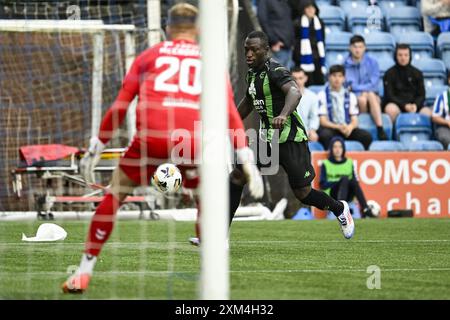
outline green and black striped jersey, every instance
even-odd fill
[[[273,59],[268,59],[260,70],[249,69],[246,79],[247,83],[246,95],[250,102],[261,117],[260,128],[265,135],[268,141],[272,141],[273,135],[275,130],[272,126],[272,119],[280,114],[285,104],[285,95],[281,88],[282,86],[290,81],[294,81],[289,72],[285,67]],[[279,134],[279,143],[283,143],[287,141],[297,141],[295,142],[307,141],[307,134],[301,118],[295,110],[288,118],[283,128]]]

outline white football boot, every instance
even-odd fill
[[[349,239],[353,237],[355,227],[353,219],[347,202],[342,200],[339,202],[342,202],[344,206],[344,209],[342,214],[337,217],[337,219],[340,225],[343,234],[346,239]]]

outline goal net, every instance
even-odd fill
[[[78,254],[82,251],[88,225],[85,221],[78,223],[66,220],[84,218],[76,212],[94,211],[96,202],[87,204],[81,201],[55,202],[55,197],[69,193],[74,196],[86,195],[85,188],[62,179],[53,179],[53,171],[18,175],[15,170],[25,164],[18,151],[24,146],[56,144],[86,148],[91,136],[97,133],[101,118],[116,97],[124,77],[134,58],[151,44],[165,38],[161,28],[164,24],[168,6],[180,1],[147,0],[143,1],[80,0],[76,1],[5,1],[0,8],[0,146],[0,217],[6,221],[10,212],[26,213],[71,212],[57,217],[64,219],[62,225],[72,231],[64,242],[34,246],[19,240],[22,232],[28,236],[36,234],[37,227],[43,223],[33,220],[28,223],[0,221],[0,289],[0,298],[36,298],[35,293],[45,286],[42,298],[60,299],[60,291],[57,282],[63,280],[72,269],[65,269],[68,265],[79,263]],[[104,256],[105,265],[96,268],[100,283],[116,279],[106,293],[93,293],[89,298],[198,298],[200,264],[197,257],[192,264],[192,258],[198,250],[188,244],[186,235],[194,234],[193,223],[173,223],[173,216],[180,220],[191,220],[197,213],[189,209],[170,213],[172,219],[149,225],[147,219],[164,220],[163,212],[142,210],[140,206],[129,204],[130,218],[147,218],[123,224],[116,224],[112,237],[105,247]],[[151,197],[143,199],[146,207],[179,208],[196,206],[191,197],[179,195],[173,198]],[[131,109],[127,119],[109,144],[107,148],[123,148],[128,144],[134,129],[134,114]],[[228,40],[232,47],[236,45],[237,0],[229,1],[229,27],[234,35]],[[236,50],[229,51],[232,80],[236,78]],[[70,167],[75,159],[69,157],[52,165]],[[107,185],[111,175],[102,174],[100,184]],[[13,271],[8,262],[24,265],[22,269]],[[124,284],[135,287],[135,292],[123,289]],[[17,285],[11,285],[10,278],[17,278]],[[46,219],[53,216],[41,215]]]

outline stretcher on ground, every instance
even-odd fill
[[[21,148],[21,163],[15,169],[11,170],[13,187],[14,192],[19,199],[23,196],[23,175],[34,175],[39,179],[44,180],[44,189],[34,193],[35,210],[37,211],[38,219],[47,220],[53,220],[52,210],[55,204],[61,203],[68,204],[91,204],[94,206],[102,201],[106,187],[99,184],[94,184],[86,182],[81,176],[79,166],[80,160],[84,152],[80,150],[69,149],[73,153],[61,152],[47,156],[38,156],[41,152],[46,153],[45,148],[38,148],[39,150],[33,150],[31,157],[35,157],[31,159],[29,154]],[[101,159],[94,172],[100,175],[107,173],[111,173],[117,165],[119,157],[125,150],[121,148],[103,150]],[[155,195],[150,193],[145,195],[130,195],[123,202],[127,204],[133,203],[138,207],[142,216],[146,207],[152,211],[157,208]],[[58,181],[62,181],[68,190],[71,183],[86,188],[86,193],[80,195],[66,194],[67,190],[63,190],[63,195],[55,195],[55,185]],[[54,148],[63,148],[66,146],[60,146],[54,145]],[[57,159],[60,155],[65,155],[62,159]]]

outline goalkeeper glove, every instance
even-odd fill
[[[247,147],[239,149],[236,150],[238,160],[242,165],[243,170],[248,184],[249,184],[249,190],[251,195],[256,199],[262,198],[264,192],[264,188],[262,176],[255,163],[254,155],[251,149]]]
[[[95,183],[94,169],[98,163],[100,159],[102,151],[104,150],[105,146],[97,137],[92,137],[90,140],[90,144],[88,150],[84,155],[80,162],[80,172],[85,181],[91,183]]]

